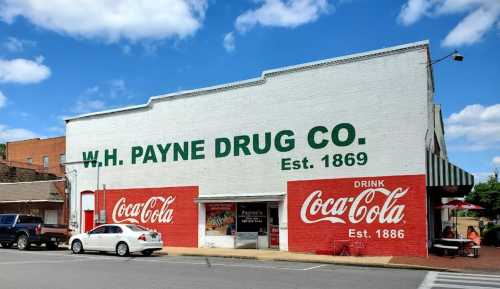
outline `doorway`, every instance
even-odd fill
[[[85,210],[84,213],[84,232],[87,232],[93,229],[94,227],[94,211],[92,210]]]
[[[269,206],[269,247],[274,249],[278,249],[279,247],[279,210],[277,205],[271,204]]]

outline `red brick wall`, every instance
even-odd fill
[[[379,256],[389,255],[427,256],[427,223],[425,175],[413,175],[411,176],[396,176],[298,181],[288,182],[288,234],[289,250],[295,252],[307,252],[327,254],[334,254],[334,240],[336,246],[335,253],[339,253],[343,244],[348,245],[350,254],[355,254]],[[361,181],[373,181],[378,183],[360,187]]]
[[[43,156],[48,156],[49,162],[47,172],[55,174],[58,176],[64,176],[64,168],[60,164],[60,155],[65,153],[65,137],[63,136],[59,137],[44,139],[33,139],[11,142],[7,142],[6,147],[6,153],[7,161],[26,163],[28,158],[32,158],[33,165],[43,168]]]
[[[155,229],[162,234],[162,238],[166,246],[194,247],[198,247],[198,207],[194,200],[198,195],[198,187],[190,186],[192,187],[176,187],[154,188],[132,189],[123,189],[105,190],[105,204],[103,191],[98,191],[95,207],[98,213],[104,205],[106,208],[106,219],[107,223],[134,223],[139,224],[151,229]],[[124,213],[120,208],[127,208],[128,214]]]

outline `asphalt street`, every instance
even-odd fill
[[[348,289],[364,288],[369,289],[396,289],[465,288],[500,288],[500,276],[442,273],[421,271],[329,265],[308,263],[274,262],[221,258],[180,257],[155,255],[150,257],[136,256],[122,258],[111,255],[92,254],[74,255],[67,251],[19,251],[15,249],[0,249],[0,289],[23,288],[36,288],[40,289],[69,288],[73,289],[88,288],[126,289],[209,288],[219,289],[232,288],[305,288],[319,288]],[[465,281],[469,283],[461,283],[457,281]]]

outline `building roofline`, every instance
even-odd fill
[[[17,182],[0,182],[0,185],[10,185],[25,184],[38,183],[57,182],[66,181],[62,178],[59,179],[51,180],[33,181]]]
[[[326,66],[335,65],[359,61],[382,56],[405,52],[411,50],[419,49],[424,47],[428,48],[429,44],[428,40],[416,42],[375,50],[338,57],[300,64],[273,69],[263,71],[260,77],[253,78],[241,81],[234,82],[190,90],[182,91],[155,96],[149,98],[148,102],[144,104],[125,107],[84,114],[64,119],[66,123],[75,120],[85,118],[135,110],[145,109],[151,106],[154,102],[182,97],[193,96],[243,87],[258,85],[265,83],[267,78],[279,75],[323,67]]]
[[[61,136],[52,137],[44,138],[33,138],[21,140],[18,140],[5,142],[5,144],[19,143],[24,142],[38,140],[36,141],[41,141],[54,139],[61,138],[65,138],[65,135]]]

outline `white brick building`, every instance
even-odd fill
[[[144,105],[89,114],[67,119],[67,171],[71,184],[72,218],[79,231],[91,228],[97,222],[139,221],[164,232],[167,245],[231,247],[252,243],[250,239],[258,237],[258,247],[278,247],[282,250],[323,252],[335,249],[335,241],[362,243],[362,254],[399,254],[424,255],[430,237],[426,220],[433,222],[430,209],[437,195],[429,196],[428,192],[442,187],[444,183],[436,183],[426,187],[426,177],[435,178],[426,165],[426,151],[444,163],[446,154],[439,108],[433,104],[433,83],[428,43],[424,41],[405,45],[266,71],[260,77],[240,82],[153,97]],[[168,208],[172,209],[173,220],[163,222],[141,217],[156,212],[161,215]],[[463,183],[448,183],[462,193],[472,186],[472,178],[464,172]],[[315,232],[325,233],[324,242],[315,247],[307,245]],[[176,198],[174,202],[166,204],[159,198],[155,204],[146,201],[160,196]],[[320,195],[313,196],[308,206],[306,197],[315,191],[322,191]],[[373,190],[373,195],[361,196],[366,190]],[[383,244],[392,248],[380,251]]]

